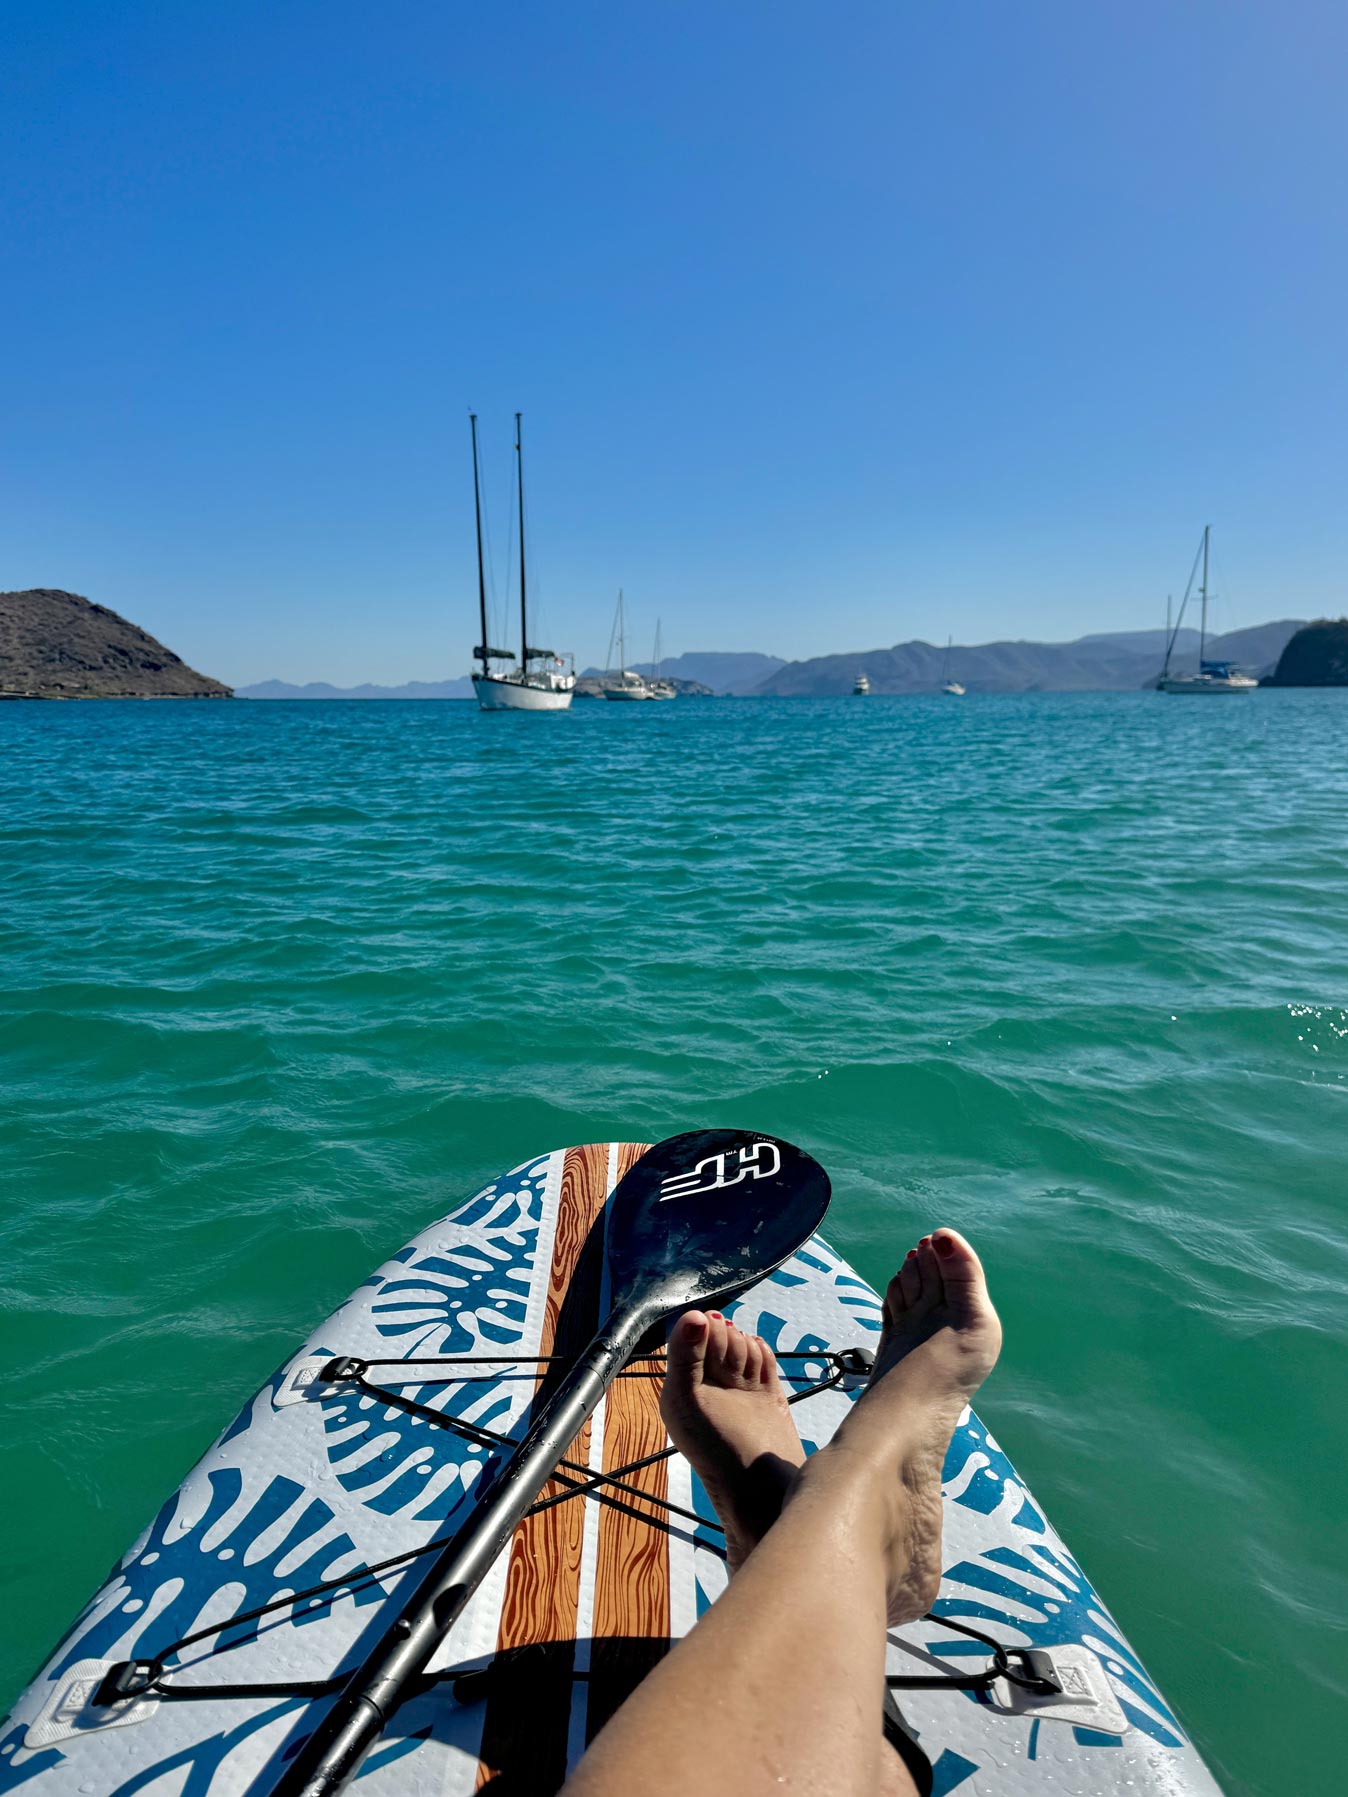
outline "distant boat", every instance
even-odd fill
[[[663,659],[662,652],[661,621],[657,619],[653,656],[652,675],[647,684],[650,695],[655,700],[672,700],[677,698],[677,690],[672,682],[661,678]]]
[[[623,594],[620,588],[613,628],[610,639],[608,660],[610,672],[605,676],[604,693],[605,699],[619,701],[648,701],[657,696],[639,673],[625,667],[625,623]],[[616,673],[613,669],[613,651],[615,638],[618,650]]]
[[[492,662],[514,662],[513,652],[490,646],[487,622],[476,421],[476,414],[469,414],[472,438],[481,640],[472,653],[481,663],[481,671],[471,675],[474,691],[482,710],[518,709],[540,711],[566,710],[571,705],[575,683],[574,669],[552,650],[531,646],[528,639],[521,425],[521,414],[516,412],[516,453],[519,515],[521,655],[518,668],[493,672]]]
[[[866,696],[870,694],[871,688],[868,677],[864,671],[859,671],[856,677],[853,689],[853,696]]]
[[[948,638],[948,642],[942,670],[942,693],[951,696],[966,696],[966,689],[962,684],[949,677],[949,668],[951,651],[953,644],[953,638]]]
[[[1168,635],[1163,669],[1157,683],[1159,691],[1172,694],[1209,695],[1253,692],[1258,682],[1227,660],[1207,660],[1206,653],[1210,527],[1205,525],[1201,546],[1202,577],[1200,589],[1201,611],[1199,661],[1198,672],[1190,674],[1170,672],[1171,657],[1191,591],[1199,559],[1197,555],[1174,628]]]

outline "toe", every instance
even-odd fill
[[[982,1267],[977,1255],[965,1238],[953,1229],[943,1227],[934,1233],[932,1240],[939,1266],[942,1283],[949,1299],[957,1296],[980,1297],[986,1294],[986,1284]]]
[[[763,1351],[763,1365],[760,1377],[760,1383],[774,1391],[782,1394],[784,1401],[785,1395],[780,1374],[780,1368],[774,1352],[762,1338],[758,1338]]]
[[[744,1334],[745,1354],[744,1378],[747,1383],[756,1385],[762,1382],[766,1350],[763,1343],[757,1336]]]
[[[706,1348],[705,1376],[714,1381],[718,1381],[724,1371],[729,1337],[731,1332],[730,1326],[721,1313],[717,1312],[706,1312],[708,1326]]]
[[[725,1371],[728,1376],[738,1382],[744,1378],[748,1355],[748,1338],[745,1333],[733,1324],[727,1324],[728,1336],[725,1354]]]
[[[910,1249],[897,1277],[900,1286],[904,1308],[908,1309],[916,1304],[921,1295],[922,1286],[918,1253],[915,1248]]]
[[[922,1282],[924,1307],[941,1301],[943,1291],[940,1262],[932,1236],[924,1236],[918,1246],[918,1264]]]
[[[679,1317],[671,1330],[667,1345],[666,1371],[659,1398],[660,1413],[668,1421],[686,1411],[703,1382],[710,1330],[708,1317],[699,1311],[689,1311]]]
[[[666,1375],[668,1381],[677,1386],[690,1386],[700,1381],[704,1362],[708,1350],[709,1320],[703,1312],[693,1310],[684,1313],[676,1319],[668,1339]]]

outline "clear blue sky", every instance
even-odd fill
[[[1058,638],[1156,623],[1208,519],[1216,532],[1225,626],[1348,608],[1345,323],[1348,15],[1339,0],[843,0],[705,0],[205,4],[9,0],[0,81],[4,277],[0,284],[0,586],[62,585],[113,605],[219,677],[398,681],[465,671],[476,624],[466,410],[480,412],[498,561],[503,563],[511,412],[524,410],[532,540],[548,641],[602,661],[616,587],[626,587],[640,653],[660,613],[668,650],[760,648],[793,657],[910,639]]]

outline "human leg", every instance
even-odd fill
[[[791,1459],[777,1404],[765,1402],[763,1375],[748,1379],[753,1350],[719,1349],[715,1320],[692,1315],[676,1329],[670,1366],[684,1386],[666,1411],[695,1453],[706,1457],[710,1416],[722,1416],[712,1472],[745,1557],[728,1590],[603,1729],[567,1786],[568,1797],[676,1796],[710,1771],[750,1797],[790,1788],[859,1797],[914,1788],[881,1732],[886,1626],[921,1615],[934,1598],[940,1575],[940,1469],[962,1407],[995,1361],[1001,1335],[976,1256],[963,1239],[944,1229],[918,1243],[886,1291],[884,1330],[873,1380],[829,1445],[785,1481],[785,1507],[755,1547],[732,1469]],[[691,1426],[684,1399],[704,1386]]]

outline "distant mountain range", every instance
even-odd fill
[[[665,659],[661,665],[663,675],[677,684],[686,682],[709,689],[719,695],[742,695],[750,692],[785,664],[781,658],[754,652],[736,653],[695,652]],[[433,699],[474,697],[469,676],[434,682],[416,681],[392,688],[368,684],[344,689],[318,682],[296,686],[274,679],[236,689],[239,697],[255,699]],[[654,663],[629,663],[630,668],[647,676],[654,671]],[[606,670],[586,668],[581,678],[598,681]]]
[[[670,679],[697,683],[719,695],[811,697],[850,694],[858,673],[866,672],[873,693],[931,693],[940,687],[946,649],[916,640],[891,647],[788,662],[767,654],[694,652],[664,660],[661,670]],[[952,648],[949,673],[972,693],[1089,690],[1138,690],[1155,681],[1164,652],[1165,632],[1156,630],[1098,633],[1059,645],[1014,641]],[[240,697],[262,699],[432,699],[473,697],[470,679],[466,676],[437,682],[419,681],[391,688],[368,684],[344,690],[321,682],[297,686],[274,680],[235,689]],[[1271,672],[1302,620],[1281,620],[1207,639],[1209,657],[1234,661],[1256,676]],[[1186,629],[1179,632],[1174,660],[1177,668],[1197,665],[1198,632]],[[588,668],[582,677],[596,680],[604,670]],[[635,663],[635,670],[650,675],[652,663]]]
[[[474,695],[469,676],[464,676],[440,681],[414,681],[398,686],[381,686],[368,683],[349,688],[341,688],[322,682],[295,685],[274,679],[235,689],[236,697],[252,699],[301,700],[377,700],[472,699]]]
[[[1137,690],[1155,681],[1164,654],[1165,632],[1161,629],[1093,635],[1062,644],[1002,642],[972,647],[955,646],[950,652],[950,674],[972,693],[1090,690]],[[919,641],[889,648],[787,663],[753,688],[754,696],[824,696],[850,693],[858,673],[866,673],[872,693],[929,693],[939,689],[947,650]],[[1208,657],[1234,661],[1257,676],[1271,670],[1301,620],[1284,620],[1208,639]],[[1196,667],[1199,633],[1185,629],[1178,636],[1174,661],[1177,667]]]
[[[706,687],[718,695],[743,696],[754,692],[762,683],[787,664],[779,657],[753,652],[734,653],[691,652],[675,657],[665,658],[660,665],[662,676],[675,682],[688,681]],[[629,663],[632,670],[646,676],[654,674],[655,664],[651,662]],[[605,670],[590,668],[585,670],[586,677],[600,677]]]

